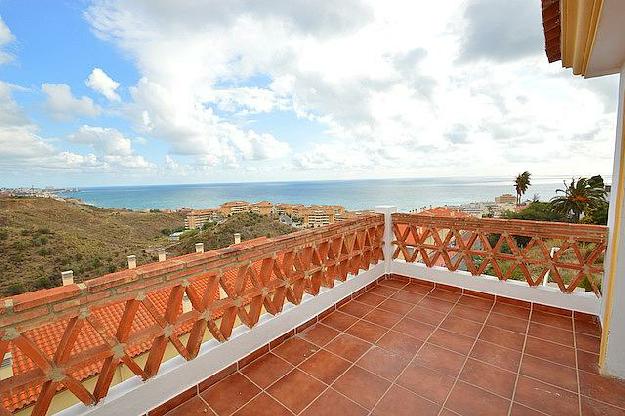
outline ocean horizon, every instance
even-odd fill
[[[473,202],[494,201],[495,197],[506,193],[515,194],[512,177],[456,177],[450,178],[363,179],[347,180],[224,183],[121,186],[89,187],[81,188],[76,192],[65,192],[60,196],[80,199],[88,204],[105,208],[150,209],[205,208],[216,207],[225,202],[235,200],[244,200],[251,202],[266,200],[277,203],[341,205],[350,210],[370,209],[380,205],[395,205],[401,212],[431,206],[458,205]],[[556,195],[556,189],[563,188],[563,180],[570,180],[568,176],[532,177],[532,184],[523,198],[530,199],[536,194],[541,201],[547,201]],[[610,178],[604,178],[608,184]]]

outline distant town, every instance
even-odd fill
[[[355,217],[365,211],[347,211],[344,207],[337,205],[313,205],[273,203],[268,201],[263,201],[252,203],[245,201],[229,201],[216,208],[198,209],[182,209],[178,211],[186,211],[185,229],[201,229],[208,223],[219,223],[227,217],[237,213],[250,212],[265,216],[271,216],[277,218],[281,223],[289,225],[295,228],[316,228]]]

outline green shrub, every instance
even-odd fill
[[[7,290],[7,294],[10,295],[15,295],[20,294],[25,292],[26,290],[25,286],[20,282],[16,282],[8,286]]]
[[[51,288],[55,286],[53,282],[47,277],[38,277],[40,278],[36,279],[33,285],[35,289],[44,289]]]
[[[8,230],[4,229],[0,229],[0,241],[3,241],[8,239],[8,234],[9,236]]]

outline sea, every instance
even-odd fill
[[[350,210],[372,209],[380,205],[392,205],[404,212],[429,206],[459,205],[474,202],[494,201],[495,197],[506,193],[515,194],[512,177],[457,177],[453,178],[422,178],[277,182],[219,183],[129,186],[88,187],[60,194],[64,197],[78,198],[88,204],[108,208],[125,208],[137,210],[153,209],[202,208],[216,207],[227,201],[240,200],[255,202],[266,200],[276,203],[321,204],[341,205]],[[541,201],[547,201],[556,194],[556,189],[563,188],[563,179],[571,180],[569,175],[548,177],[532,177],[532,184],[523,198],[531,199],[536,195]]]

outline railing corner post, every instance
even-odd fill
[[[392,243],[393,239],[392,218],[393,213],[397,212],[397,207],[389,205],[383,205],[381,206],[376,206],[375,209],[376,212],[384,214],[384,235],[383,239],[384,243],[383,251],[384,255],[384,271],[385,275],[391,274],[391,270],[393,251],[393,247]]]

